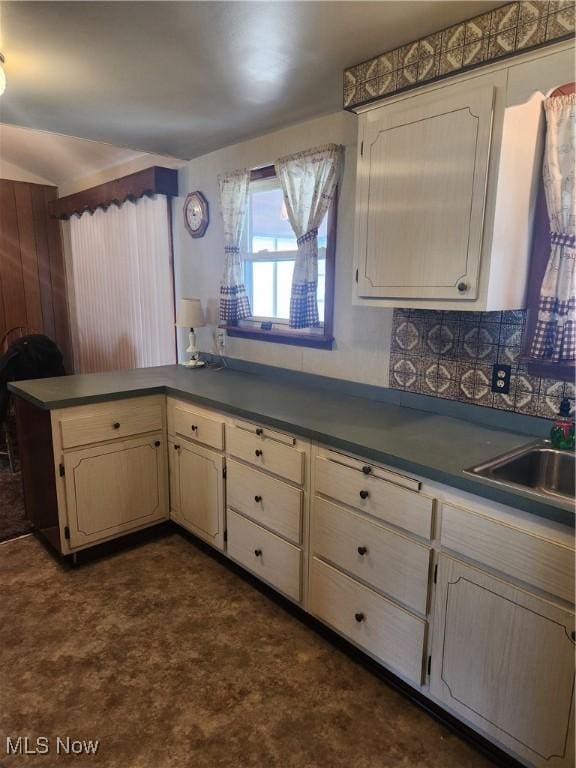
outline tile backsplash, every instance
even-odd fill
[[[525,365],[518,362],[523,343],[526,321],[526,311],[482,312],[463,312],[398,309],[394,311],[390,364],[389,386],[393,388],[488,407],[548,418],[557,414],[562,397],[570,397],[574,406],[575,390],[574,383],[528,375]],[[510,394],[491,393],[492,367],[496,362],[512,365]]]

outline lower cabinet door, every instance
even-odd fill
[[[426,622],[336,569],[313,557],[311,561],[310,578],[310,612],[367,651],[383,663],[418,685],[422,683],[424,646],[426,635]]]
[[[176,501],[171,503],[171,516],[178,523],[191,532],[219,549],[223,549],[224,515],[225,496],[224,487],[224,456],[211,450],[182,441],[171,449],[171,480],[172,494],[176,496]]]
[[[160,433],[141,438],[135,438],[66,453],[64,459],[67,509],[70,534],[70,547],[73,549],[115,537],[128,531],[148,525],[168,517],[167,503],[165,439]]]
[[[432,694],[474,725],[532,764],[558,767],[573,765],[574,648],[574,614],[455,559],[442,555],[439,562],[434,642],[430,683]]]

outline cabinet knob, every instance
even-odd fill
[[[457,288],[460,293],[463,293],[467,291],[469,287],[467,282],[461,282],[457,284]]]
[[[362,556],[366,554],[368,550],[366,546],[359,546],[357,549],[358,554]]]
[[[255,450],[255,454],[258,458],[259,457],[263,456],[263,451],[259,449],[257,449]]]
[[[155,447],[159,447],[161,444],[161,442],[157,440],[157,441],[154,442]]]
[[[197,425],[191,425],[191,430],[194,432],[196,432],[198,429]]]
[[[174,450],[180,450],[180,445],[178,444],[174,444]]]
[[[365,475],[369,475],[372,471],[372,467],[370,466],[366,465],[362,467],[362,470]]]
[[[365,619],[364,613],[360,612],[356,613],[355,614],[355,620],[359,623],[363,622]]]
[[[366,490],[361,490],[359,493],[360,497],[364,500],[368,498],[369,496],[369,492]]]
[[[263,428],[256,428],[255,432],[257,436],[262,436],[263,434]]]
[[[256,549],[254,550],[254,554],[256,557],[260,557],[262,554],[262,550],[260,549]]]
[[[262,496],[258,495],[255,495],[254,497],[254,501],[257,503],[261,502],[262,500]]]
[[[119,429],[121,425],[120,424],[119,422],[116,422],[112,424],[114,429]]]

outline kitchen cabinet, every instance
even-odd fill
[[[467,73],[443,83],[436,83],[360,110],[357,161],[354,284],[354,303],[370,306],[488,311],[524,308],[534,208],[542,154],[542,101],[552,86],[573,79],[573,53],[563,51],[538,51],[520,61],[495,63],[487,73]]]
[[[75,549],[101,541],[153,523],[166,518],[167,497],[165,481],[165,439],[162,433],[154,433],[144,437],[116,441],[110,444],[93,446],[67,452],[63,459],[69,540],[70,547]]]
[[[573,765],[574,651],[574,613],[447,555],[440,555],[436,607],[435,643],[432,657],[431,694],[489,737],[493,737],[532,764],[559,767]]]
[[[180,525],[219,549],[224,549],[224,509],[225,503],[224,474],[225,460],[223,455],[209,449],[176,438],[176,441],[170,441],[169,462],[171,497],[171,518]]]

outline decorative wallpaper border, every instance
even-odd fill
[[[573,408],[576,391],[574,383],[530,375],[519,360],[523,344],[526,322],[526,310],[495,312],[467,312],[394,309],[390,363],[389,384],[391,388],[539,417],[552,418],[557,414],[563,397],[571,398]],[[492,367],[495,362],[511,366],[511,384],[509,394],[493,393],[491,389]]]
[[[344,108],[350,110],[375,100],[483,65],[503,57],[523,53],[527,50],[574,36],[576,15],[575,0],[521,0],[510,3],[388,52],[344,71]]]

